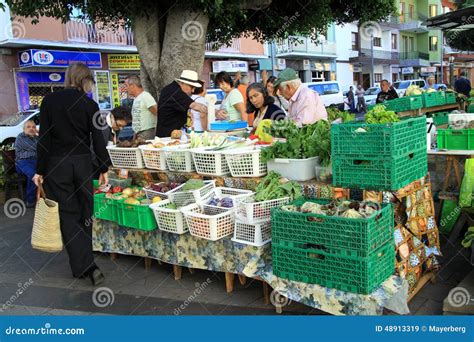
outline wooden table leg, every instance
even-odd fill
[[[446,159],[445,178],[443,182],[442,191],[446,191],[448,187],[450,178],[451,169],[453,161],[451,156],[447,156]]]
[[[264,281],[262,281],[263,289],[263,298],[265,306],[270,304],[270,286]]]
[[[173,269],[174,275],[175,280],[180,280],[182,276],[182,267],[178,265],[173,265]]]
[[[152,260],[151,258],[146,257],[145,256],[144,261],[145,270],[149,270],[151,268]]]
[[[454,158],[453,162],[453,166],[455,174],[455,176],[458,188],[460,191],[461,185],[461,177],[458,163],[458,159],[454,157],[452,158]]]
[[[234,284],[234,280],[235,274],[233,273],[225,272],[226,290],[227,293],[229,293],[233,292]]]
[[[247,277],[244,275],[238,274],[239,281],[241,285],[245,285],[247,280]]]
[[[110,259],[113,261],[117,259],[117,253],[110,253]]]
[[[188,266],[189,273],[191,274],[195,274],[195,270],[193,268],[189,268]]]

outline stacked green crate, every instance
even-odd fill
[[[398,112],[408,111],[413,110],[419,109],[423,107],[423,100],[421,95],[415,95],[413,96],[405,96],[396,99],[385,101],[384,104],[387,110]]]
[[[346,188],[357,188],[375,190],[397,190],[417,179],[426,175],[427,171],[426,122],[426,116],[403,119],[398,122],[386,124],[367,124],[363,122],[334,125],[331,128],[331,153],[333,172],[333,185]]]
[[[446,104],[446,98],[444,92],[435,91],[433,92],[427,92],[422,94],[423,102],[424,107],[432,107],[444,105]]]

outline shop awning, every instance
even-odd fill
[[[437,29],[446,30],[460,29],[465,30],[470,29],[474,29],[474,5],[466,8],[461,9],[444,14],[429,18],[422,24],[426,25],[428,27]]]

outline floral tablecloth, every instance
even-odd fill
[[[282,279],[273,275],[271,257],[271,244],[260,247],[255,247],[236,243],[227,238],[214,242],[194,237],[188,234],[178,235],[156,230],[147,232],[121,227],[110,221],[95,220],[93,228],[93,247],[95,251],[107,252],[153,258],[168,263],[186,267],[239,274],[243,274],[249,277],[260,277],[278,292],[290,299],[335,315],[381,315],[385,308],[400,314],[407,314],[408,285],[406,281],[397,276],[393,276],[386,280],[379,289],[368,295],[360,295],[327,288],[312,284],[308,284]]]

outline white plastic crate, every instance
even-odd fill
[[[224,152],[226,160],[228,164],[232,177],[259,177],[263,176],[267,174],[267,164],[263,162],[260,148],[255,147],[251,148],[236,149]]]
[[[183,234],[188,232],[188,227],[185,218],[180,210],[167,208],[165,207],[171,203],[173,203],[169,200],[164,200],[150,205],[151,210],[152,210],[159,229],[168,232],[178,234]]]
[[[237,219],[245,223],[252,224],[256,224],[264,222],[271,219],[271,209],[273,208],[282,206],[288,204],[290,201],[290,197],[288,197],[277,199],[259,202],[255,202],[254,196],[247,196],[249,197],[240,198],[236,201],[236,205],[235,207]]]
[[[208,199],[212,191],[215,187],[215,180],[204,181],[204,186],[199,189],[186,191],[181,191],[185,184],[181,185],[167,193],[169,199],[179,207],[185,206],[194,203],[198,202],[202,202]]]
[[[271,221],[266,221],[259,224],[249,224],[236,220],[235,224],[234,235],[232,241],[259,247],[265,245],[271,241]]]
[[[191,150],[197,174],[209,175],[214,176],[221,176],[230,174],[229,166],[226,161],[224,156],[221,151],[209,151],[209,148],[199,148]]]
[[[233,207],[235,208],[238,199],[248,197],[253,195],[254,193],[253,191],[240,189],[231,188],[223,187],[215,187],[211,192],[204,201],[198,201],[197,203],[205,206],[216,207],[208,204],[207,203],[213,198],[221,199],[227,197],[231,198],[233,203]]]
[[[230,210],[225,208],[209,207],[204,207],[197,204],[191,204],[191,205],[181,208],[181,210],[186,220],[191,235],[212,241],[216,241],[220,239],[233,234],[235,221],[235,215],[234,210]]]
[[[267,162],[267,167],[268,171],[274,171],[278,173],[282,176],[291,180],[300,181],[307,181],[315,178],[315,168],[319,163],[319,157],[310,157],[312,158],[298,159],[276,158]]]
[[[147,147],[144,145],[139,147],[140,151],[141,151],[146,168],[160,170],[162,171],[167,170],[167,165],[165,156],[163,148],[157,148]]]
[[[111,161],[114,167],[119,168],[125,169],[132,168],[144,168],[143,158],[139,148],[124,148],[113,146],[106,146],[107,150],[109,154]]]
[[[192,156],[191,150],[188,144],[174,146],[164,147],[163,150],[165,155],[167,166],[170,171],[183,172],[195,172],[195,167],[194,162]]]
[[[159,196],[162,200],[164,199],[168,199],[168,195],[171,191],[175,190],[173,189],[165,193],[155,191],[146,187],[143,188],[143,189],[147,198],[147,199],[152,200],[154,197]],[[158,182],[160,183],[156,183],[156,184],[165,183],[163,182]]]

